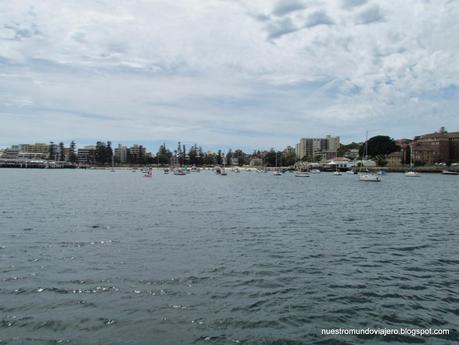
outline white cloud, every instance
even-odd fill
[[[91,1],[25,1],[0,3],[0,145],[31,141],[83,139],[88,141],[103,137],[114,140],[166,140],[198,141],[204,145],[237,145],[253,147],[282,146],[293,143],[301,136],[331,133],[353,140],[364,127],[392,135],[408,136],[435,129],[441,125],[455,129],[454,109],[459,105],[457,100],[443,97],[443,90],[459,85],[458,2],[413,0],[380,2],[357,0],[330,1],[198,0],[177,1],[151,0],[125,2],[113,0]],[[404,127],[399,126],[400,118],[409,119]]]

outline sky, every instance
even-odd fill
[[[23,143],[76,140],[79,145],[110,140],[114,143],[139,143],[154,147],[159,143],[197,143],[206,148],[280,149],[298,142],[300,137],[321,137],[329,134],[341,137],[341,142],[364,141],[367,129],[370,136],[381,134],[402,138],[435,131],[444,125],[449,131],[459,130],[459,0],[278,0],[80,0],[0,1],[0,147]]]

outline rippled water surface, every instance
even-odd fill
[[[387,175],[382,183],[362,183],[354,176],[344,175],[339,177],[324,173],[306,178],[295,178],[291,173],[277,178],[271,174],[231,173],[225,177],[204,172],[183,176],[154,174],[151,180],[131,171],[33,170],[1,169],[0,177],[0,344],[313,344],[404,343],[445,344],[458,343],[459,313],[459,176],[425,175],[418,179],[396,174]],[[383,337],[321,336],[321,328],[368,327],[450,328],[451,336],[421,338]]]

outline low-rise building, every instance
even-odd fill
[[[413,152],[413,160],[418,163],[430,165],[437,163],[444,163],[459,162],[459,132],[454,132],[448,133],[443,127],[438,132],[426,134],[415,137],[411,145]]]
[[[249,165],[252,167],[263,166],[263,159],[259,158],[253,158],[252,160],[251,158]]]
[[[89,145],[78,149],[77,158],[78,163],[87,164],[94,164],[96,160],[96,146],[94,145]]]

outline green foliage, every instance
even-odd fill
[[[73,141],[70,143],[69,152],[69,156],[68,158],[69,162],[74,163],[77,161],[76,150],[76,146],[75,141]]]
[[[395,141],[388,136],[383,136],[379,135],[371,138],[368,141],[368,156],[373,157],[380,155],[387,155],[400,149],[396,144]],[[365,144],[360,147],[359,153],[362,158],[365,154]]]
[[[361,146],[364,146],[360,143],[358,143],[352,142],[352,143],[345,145],[340,145],[339,149],[338,147],[337,155],[338,157],[342,157],[346,154],[345,153],[352,149],[359,149],[360,151]]]

